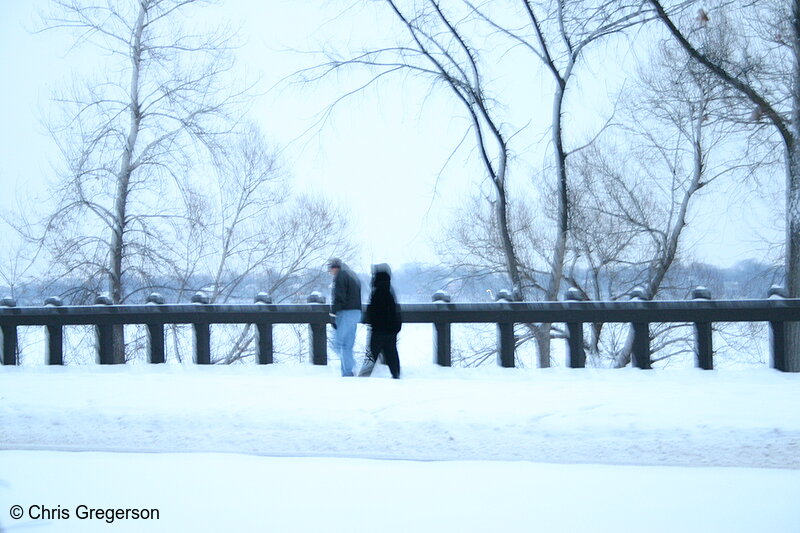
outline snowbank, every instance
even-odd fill
[[[390,380],[384,366],[375,378],[340,378],[336,366],[142,366],[0,367],[0,527],[30,531],[379,531],[749,532],[753,531],[796,532],[800,519],[800,376],[768,370],[724,371],[551,370],[407,368],[402,380]],[[87,509],[126,509],[159,509],[158,520],[89,520],[77,516]],[[14,504],[23,512],[20,521],[10,518]]]
[[[279,456],[319,456],[431,460],[525,460],[538,462],[800,468],[800,376],[768,370],[726,371],[552,370],[409,368],[401,380],[338,377],[336,367],[277,366],[202,367],[182,366],[3,368],[0,374],[0,439],[1,449],[193,452],[229,452]]]

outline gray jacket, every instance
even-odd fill
[[[343,266],[334,278],[331,295],[331,312],[335,314],[341,310],[361,310],[361,287],[360,282],[355,274],[348,268]]]

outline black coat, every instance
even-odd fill
[[[332,313],[336,313],[341,310],[361,310],[361,287],[360,282],[354,273],[345,266],[339,270],[334,279],[331,298]]]
[[[400,330],[402,325],[402,321],[399,309],[395,297],[391,288],[391,280],[390,275],[386,272],[379,272],[374,275],[372,282],[372,291],[369,303],[367,309],[364,322],[370,325],[374,332],[381,333],[397,334]]]

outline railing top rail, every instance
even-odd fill
[[[501,323],[538,322],[719,322],[754,321],[800,321],[800,299],[783,299],[776,298],[757,300],[681,300],[645,301],[636,300],[622,301],[574,301],[540,302],[454,303],[414,304],[401,306],[404,322],[497,322]],[[445,313],[444,320],[436,318]]]
[[[756,300],[725,300],[593,301],[462,303],[444,302],[401,304],[404,322],[417,323],[509,323],[532,322],[675,322],[800,321],[800,299],[771,298]],[[215,323],[324,323],[329,321],[330,306],[325,304],[145,304],[117,305],[0,307],[0,326],[36,325]]]

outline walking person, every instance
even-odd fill
[[[340,358],[342,376],[353,376],[354,361],[353,352],[357,326],[362,316],[361,305],[361,285],[356,275],[338,258],[331,258],[328,263],[328,269],[333,278],[331,290],[331,313],[334,321],[333,325],[335,329],[333,346]]]
[[[370,327],[369,340],[369,350],[364,364],[359,372],[359,376],[369,376],[380,355],[388,366],[394,379],[398,379],[400,375],[400,364],[396,343],[398,334],[402,326],[401,316],[391,284],[391,275],[388,265],[377,265],[373,268],[372,289],[364,320]]]

